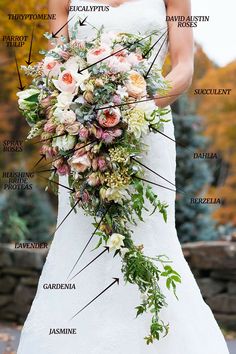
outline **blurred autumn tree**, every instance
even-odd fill
[[[17,1],[11,1],[1,0],[0,7],[0,16],[1,18],[0,29],[2,36],[29,36],[24,46],[15,48],[7,47],[5,42],[1,41],[0,66],[1,83],[0,110],[0,145],[2,150],[3,140],[25,140],[29,131],[29,127],[24,119],[18,111],[16,92],[19,91],[19,81],[16,68],[15,57],[16,56],[19,66],[25,65],[29,57],[29,51],[32,31],[34,25],[34,36],[31,59],[34,62],[41,60],[40,49],[47,48],[47,40],[42,36],[48,29],[48,21],[35,21],[25,20],[21,21],[9,20],[8,14],[47,13],[47,0],[35,1],[37,0]],[[20,234],[22,239],[36,235],[40,241],[44,231],[44,237],[48,236],[48,229],[56,222],[50,205],[47,199],[47,195],[38,190],[38,188],[34,188],[33,192],[29,195],[25,195],[21,193],[2,192],[0,196],[2,201],[0,211],[0,233],[2,238],[7,228],[15,241]],[[39,153],[40,146],[25,141],[23,152],[17,153],[1,153],[0,166],[0,171],[10,171],[29,170],[35,163],[40,158]],[[22,73],[21,78],[23,86],[27,85],[26,77]],[[41,180],[36,179],[37,184],[42,184]],[[8,211],[7,216],[3,214],[4,209]],[[52,199],[52,194],[51,198],[56,206],[56,198]],[[24,207],[24,203],[28,203],[28,209]],[[28,219],[31,219],[33,224],[30,224]]]
[[[1,85],[1,96],[0,101],[1,105],[0,116],[1,121],[0,138],[1,143],[5,139],[10,139],[15,140],[19,139],[23,140],[27,137],[28,126],[24,118],[18,113],[16,92],[18,91],[19,83],[14,56],[15,54],[20,65],[26,65],[25,60],[28,60],[30,42],[33,25],[35,25],[34,38],[31,58],[34,62],[40,60],[39,49],[47,47],[47,41],[42,34],[48,30],[48,25],[47,21],[35,21],[25,20],[21,21],[9,20],[8,14],[41,13],[47,13],[46,0],[37,1],[35,0],[30,0],[19,2],[1,0],[0,9],[0,15],[1,19],[0,28],[2,35],[28,36],[28,40],[24,46],[20,48],[14,48],[6,47],[6,43],[2,41],[1,44],[0,65]],[[27,143],[23,153],[11,154],[10,159],[8,154],[2,154],[1,165],[1,169],[11,164],[13,168],[20,163],[22,168],[32,165],[38,158],[38,147]],[[22,75],[23,87],[26,83],[26,78]]]
[[[211,68],[202,79],[198,81],[198,88],[226,88],[232,90],[230,95],[223,95],[201,96],[198,105],[198,112],[206,118],[206,129],[205,133],[211,140],[211,149],[217,152],[222,156],[222,160],[215,169],[215,179],[214,184],[211,190],[211,194],[224,199],[224,203],[222,207],[217,210],[214,214],[215,218],[222,224],[231,223],[236,226],[236,216],[235,212],[236,200],[236,195],[235,191],[236,187],[236,60],[225,67],[219,68]]]

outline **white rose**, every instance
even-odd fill
[[[52,146],[54,147],[58,147],[59,150],[65,151],[73,149],[76,143],[76,138],[77,137],[68,135],[69,136],[61,136],[54,139],[53,140]]]
[[[122,235],[117,233],[113,233],[110,237],[107,243],[107,247],[108,246],[110,250],[117,250],[121,249],[122,246],[124,246],[124,242],[122,241],[126,238]]]
[[[60,118],[60,123],[67,124],[73,124],[76,120],[76,114],[71,110],[67,110],[69,111],[63,111],[63,113]]]
[[[57,97],[57,102],[56,106],[63,109],[69,109],[69,107],[73,100],[74,96],[72,93],[66,92],[61,92]]]

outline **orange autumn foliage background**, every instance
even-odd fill
[[[209,59],[200,46],[196,46],[195,61],[195,73],[193,83],[188,95],[189,100],[195,103],[197,113],[203,117],[205,126],[204,133],[210,140],[209,151],[220,153],[223,161],[218,167],[217,177],[210,189],[209,195],[224,199],[224,205],[215,211],[214,216],[221,224],[231,223],[236,225],[236,215],[235,211],[236,199],[236,81],[236,60],[224,67],[218,67]],[[17,107],[16,93],[19,85],[14,56],[14,52],[20,65],[24,65],[29,53],[30,38],[34,22],[35,26],[35,36],[33,44],[32,61],[40,60],[39,50],[47,47],[47,40],[43,37],[43,33],[49,30],[47,21],[8,21],[8,13],[47,13],[47,1],[43,0],[39,1],[32,0],[12,2],[1,0],[0,10],[1,22],[0,28],[3,35],[28,35],[29,39],[22,48],[6,48],[5,43],[1,42],[0,66],[1,82],[0,138],[1,144],[4,139],[26,139],[28,127],[24,119],[19,113]],[[22,154],[16,154],[10,158],[9,154],[1,154],[0,163],[1,171],[5,168],[11,169],[17,165],[26,168],[31,167],[39,158],[39,146],[27,143]],[[194,96],[194,88],[227,88],[232,90],[230,96]],[[22,76],[23,85],[26,85],[26,78]]]

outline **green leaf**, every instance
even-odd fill
[[[29,97],[24,99],[24,100],[28,102],[37,103],[38,101],[38,99],[39,93],[35,93],[37,94],[34,94],[30,96]]]

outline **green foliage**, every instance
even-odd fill
[[[4,201],[2,204],[0,212],[1,216],[0,218],[1,222],[0,227],[0,241],[5,243],[15,241],[50,241],[49,237],[51,230],[55,222],[55,216],[46,194],[41,191],[34,185],[32,190],[20,190],[8,192]]]
[[[149,312],[153,314],[152,320],[150,328],[150,332],[145,338],[147,344],[151,344],[154,340],[158,340],[169,332],[169,325],[164,323],[163,321],[159,319],[159,314],[162,308],[166,306],[165,296],[161,290],[158,284],[161,277],[166,278],[166,285],[169,290],[172,290],[176,296],[176,284],[181,282],[181,277],[170,265],[165,263],[170,263],[169,260],[162,257],[151,258],[144,255],[139,247],[134,247],[128,252],[127,252],[123,258],[122,272],[124,273],[124,279],[129,283],[137,285],[143,297],[142,303],[136,307],[137,312],[137,316],[147,312]],[[157,261],[162,266],[163,272],[157,265]]]

